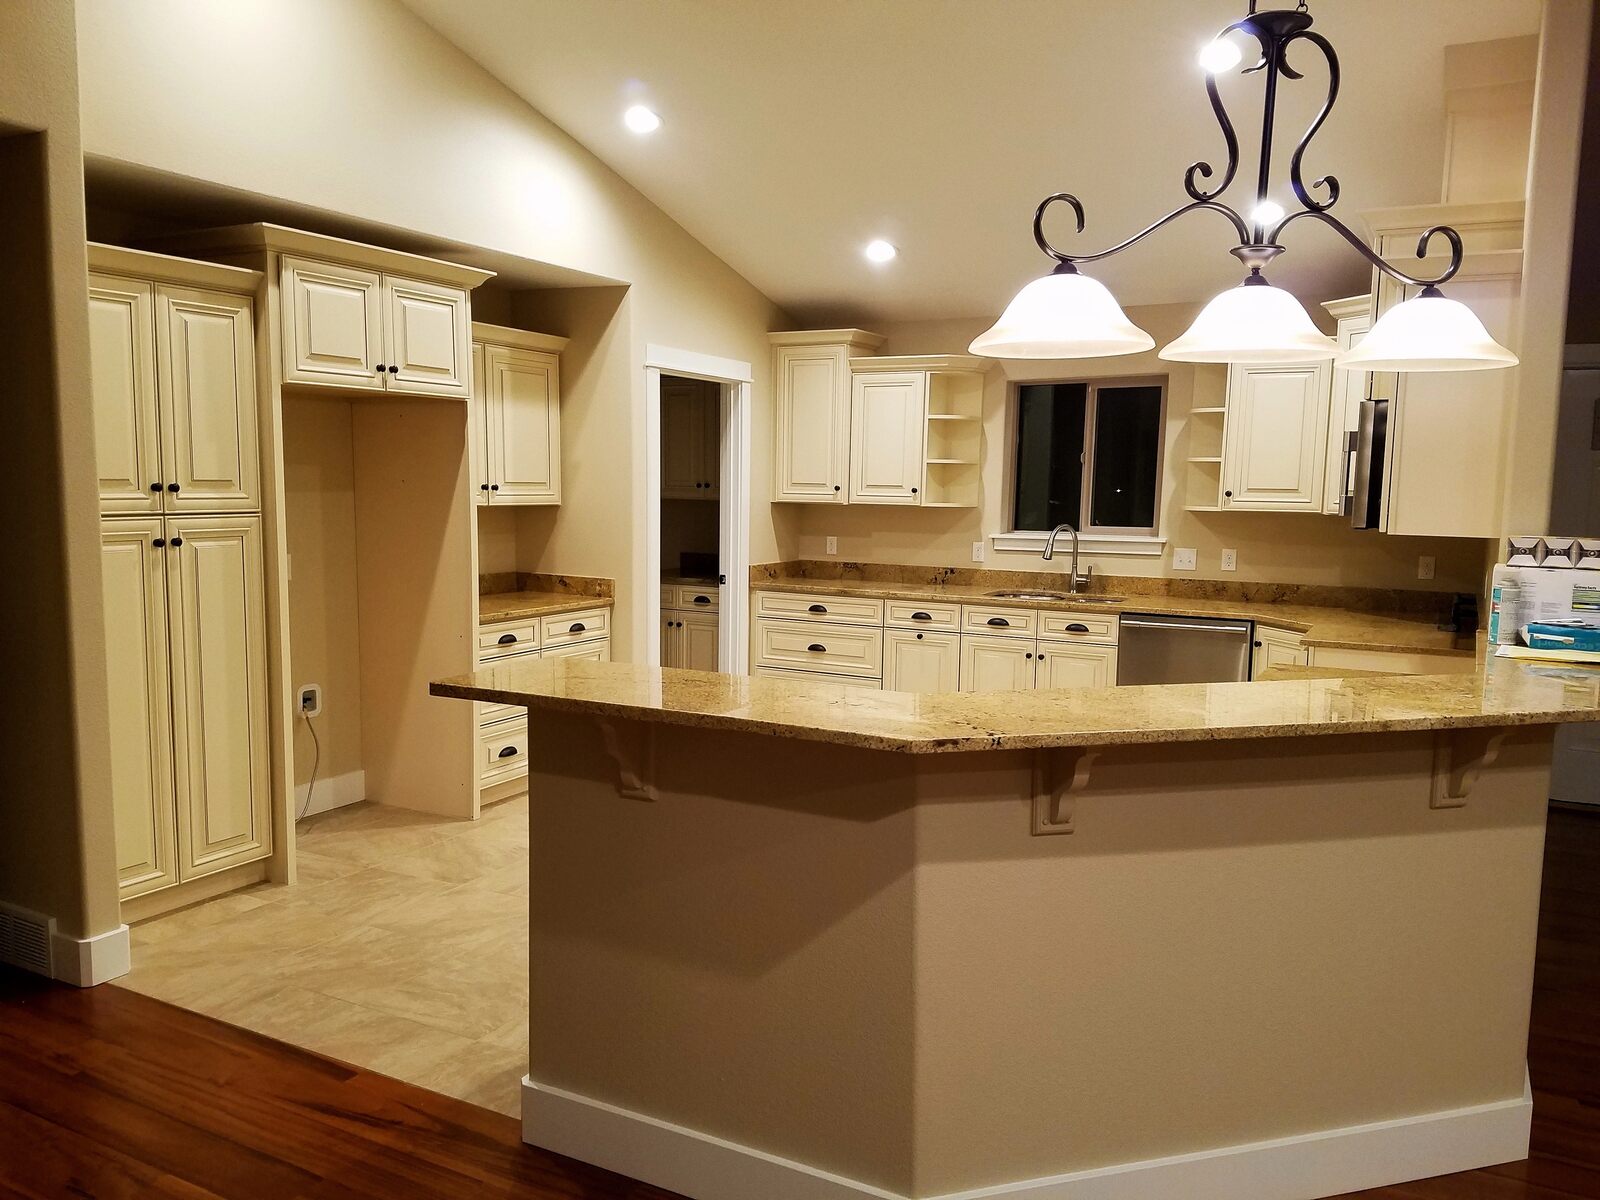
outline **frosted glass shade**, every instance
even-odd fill
[[[968,350],[975,355],[1008,359],[1062,359],[1112,356],[1146,351],[1154,348],[1154,338],[1131,323],[1107,288],[1098,281],[1075,272],[1059,272],[1031,281],[1013,299],[994,326],[973,340]]]
[[[1161,350],[1158,357],[1171,361],[1266,364],[1332,358],[1338,351],[1333,340],[1318,330],[1301,304],[1291,294],[1263,282],[1243,284],[1220,294],[1205,306],[1185,333]]]
[[[1506,368],[1518,364],[1518,356],[1495,342],[1477,316],[1465,305],[1431,289],[1386,311],[1354,348],[1342,356],[1336,366],[1369,371],[1459,371]]]

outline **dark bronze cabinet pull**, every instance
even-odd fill
[[[693,603],[701,605],[707,605],[711,602],[709,597],[704,595],[698,595],[693,598]]]
[[[916,611],[911,614],[911,619],[922,621],[929,621],[932,619],[931,614],[921,611]]]
[[[828,611],[825,605],[819,604],[813,604],[809,606],[808,612],[817,613],[825,613]]]
[[[1065,627],[1067,632],[1082,633],[1086,633],[1090,632],[1089,628],[1083,623],[1074,622],[1069,624]]]
[[[516,756],[515,755],[519,752],[515,746],[505,746],[498,751],[497,757],[502,759]]]
[[[812,643],[806,648],[811,652],[826,652],[826,648],[824,645],[817,643]]]
[[[569,630],[570,633],[576,633],[585,631],[586,625],[580,622],[576,622],[570,625]]]
[[[517,641],[516,635],[512,633],[504,633],[498,639],[498,644],[503,645],[511,644]]]
[[[988,626],[1003,627],[1009,627],[1009,621],[1001,617],[990,617],[987,622]]]

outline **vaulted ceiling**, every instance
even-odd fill
[[[1059,243],[1095,249],[1119,240],[1183,201],[1182,172],[1195,159],[1223,162],[1222,139],[1206,101],[1195,51],[1245,9],[1239,0],[607,0],[401,0],[433,27],[583,144],[800,321],[892,321],[989,315],[1049,264],[1033,245],[1029,225],[1034,206],[1047,192],[1072,190],[1087,206],[1088,230],[1075,240],[1064,220],[1051,228]],[[1363,209],[1438,201],[1443,167],[1443,46],[1537,31],[1539,0],[1315,0],[1311,15],[1339,52],[1344,79],[1336,108],[1306,156],[1309,176],[1334,173],[1343,191],[1336,212],[1358,227]],[[1212,214],[1195,213],[1094,270],[1127,305],[1202,300],[1238,278],[1229,226]],[[1362,290],[1368,273],[1331,232],[1302,222],[1285,235],[1291,250],[1273,269],[1274,280],[1313,301]],[[1326,70],[1304,45],[1291,54],[1307,78],[1281,88],[1274,194],[1287,205],[1287,154],[1324,99]],[[1234,76],[1223,91],[1245,147],[1239,176],[1227,198],[1247,208],[1255,173],[1261,75]],[[657,109],[665,124],[642,138],[622,127],[621,112],[638,101]],[[900,257],[884,267],[865,262],[860,247],[877,236],[896,244]]]

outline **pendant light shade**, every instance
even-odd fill
[[[1466,305],[1441,295],[1436,288],[1429,287],[1416,297],[1398,305],[1383,314],[1361,341],[1336,362],[1339,367],[1369,371],[1458,371],[1506,368],[1518,364],[1518,356],[1495,342],[1477,316]]]
[[[1153,338],[1130,322],[1108,289],[1101,283],[1068,267],[1028,283],[1013,299],[994,326],[972,341],[969,351],[976,355],[1008,359],[1062,359],[1113,356],[1147,351],[1155,347]]]
[[[1263,276],[1253,274],[1241,285],[1219,294],[1204,307],[1186,332],[1159,352],[1161,358],[1169,361],[1264,364],[1334,358],[1338,348],[1332,339],[1318,330],[1302,305],[1289,293],[1268,284]]]

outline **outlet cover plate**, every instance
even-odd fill
[[[838,550],[837,545],[837,537],[833,536],[826,537],[825,549],[825,553],[830,556],[837,555]]]
[[[1435,578],[1436,564],[1435,556],[1423,555],[1418,558],[1417,576],[1418,580],[1431,580]]]
[[[986,548],[984,542],[980,540],[972,542],[971,551],[971,555],[973,563],[980,563],[985,561]]]
[[[298,710],[301,715],[308,717],[316,717],[322,713],[322,690],[320,684],[305,684],[297,688]]]
[[[1197,551],[1193,548],[1173,548],[1172,569],[1184,571],[1192,571],[1196,569],[1197,563]]]
[[[1221,551],[1220,564],[1220,568],[1224,571],[1237,571],[1237,551],[1234,549],[1225,549]]]

